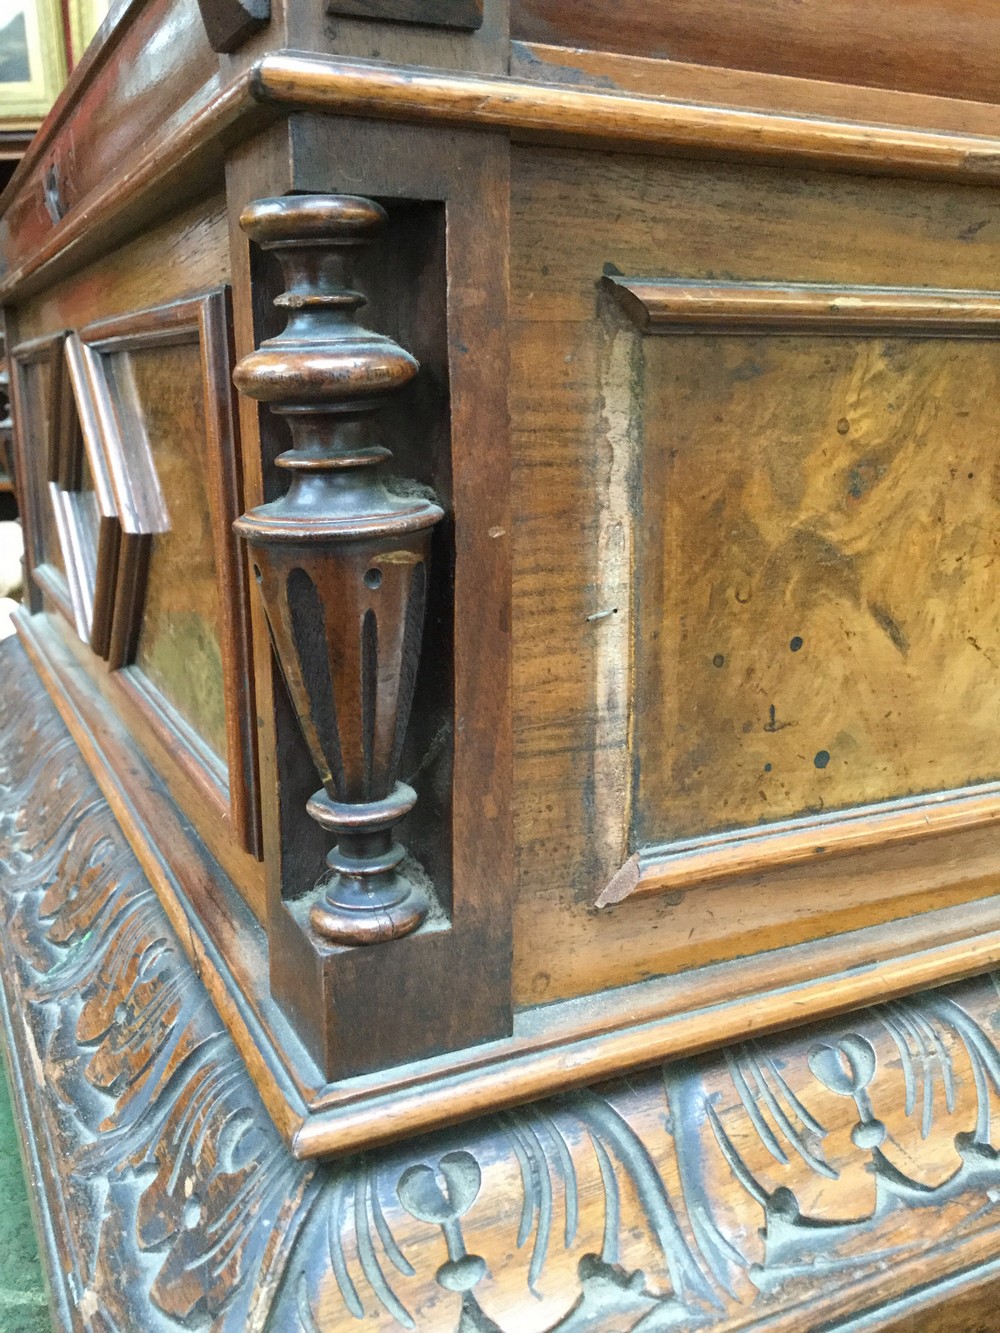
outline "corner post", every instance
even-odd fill
[[[358,325],[353,317],[365,298],[351,288],[347,271],[351,254],[375,238],[387,216],[373,200],[339,195],[293,195],[254,201],[239,219],[250,239],[279,259],[287,288],[274,303],[287,314],[286,329],[240,361],[233,376],[239,392],[265,403],[288,422],[294,446],[275,461],[291,477],[286,494],[245,514],[234,526],[246,540],[278,661],[322,787],[307,804],[309,815],[336,839],[309,915],[312,927],[324,941],[344,945],[372,944],[409,934],[423,922],[429,905],[419,872],[406,869],[404,848],[392,837],[394,824],[416,804],[416,793],[396,778],[419,665],[432,530],[443,517],[442,507],[426,495],[390,491],[376,470],[391,455],[385,447],[362,438],[361,422],[418,372],[418,362],[392,340]]]

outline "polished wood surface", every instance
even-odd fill
[[[978,1211],[992,1182],[994,968],[1000,962],[995,565],[992,420],[1000,370],[1000,120],[984,5],[942,0],[872,16],[774,0],[720,18],[699,0],[646,10],[541,0],[334,0],[328,5],[122,0],[0,204],[18,458],[28,525],[28,595],[18,634],[145,876],[148,922],[118,911],[117,881],[73,869],[112,825],[93,788],[82,798],[98,826],[27,842],[12,864],[48,877],[37,922],[10,927],[25,959],[66,947],[69,969],[99,957],[96,1009],[81,986],[78,1032],[38,1046],[64,1096],[67,1171],[46,1177],[53,1218],[73,1207],[91,1103],[169,1183],[128,1196],[143,1272],[113,1296],[99,1240],[83,1265],[98,1303],[127,1324],[232,1326],[537,1328],[770,1327],[905,1327],[983,1308],[999,1252]],[[165,995],[210,997],[190,1049],[183,1014],[154,989],[144,929],[179,948]],[[118,1166],[103,1158],[92,1179],[117,1208],[128,1192]],[[219,1129],[208,1126],[231,1092],[251,1118]],[[11,798],[20,811],[46,791],[41,769]],[[155,1116],[130,1119],[155,1066]],[[34,1122],[56,1133],[40,1092]]]
[[[628,53],[697,65],[760,71],[809,79],[962,97],[970,101],[996,101],[1000,86],[985,52],[1000,35],[1000,17],[978,0],[962,0],[946,5],[920,0],[905,0],[874,12],[861,0],[733,0],[722,9],[710,0],[679,0],[665,8],[632,0],[612,6],[601,0],[514,0],[511,21],[512,36],[567,46]]]

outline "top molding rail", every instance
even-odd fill
[[[516,139],[574,141],[600,148],[636,148],[676,155],[782,162],[847,173],[910,177],[976,184],[1000,184],[1000,137],[935,131],[735,109],[505,77],[494,77],[279,51],[262,58],[212,97],[182,132],[167,141],[150,144],[125,164],[120,174],[78,202],[0,284],[0,300],[16,299],[41,286],[51,265],[64,272],[94,256],[83,249],[99,233],[108,249],[127,231],[129,216],[153,192],[182,177],[197,177],[220,148],[288,110],[506,130]],[[16,175],[15,188],[33,172],[41,175],[52,136],[74,107],[72,89],[41,131]]]

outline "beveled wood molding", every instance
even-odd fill
[[[990,339],[1000,337],[1000,291],[671,278],[657,279],[607,273],[599,283],[641,335],[775,335]],[[594,906],[604,909],[639,895],[687,890],[693,886],[825,861],[830,858],[988,826],[1000,821],[1000,783],[986,783],[955,791],[940,791],[817,815],[808,815],[691,838],[642,846],[631,853],[598,894]]]
[[[142,201],[170,181],[187,181],[214,159],[214,144],[261,127],[285,108],[408,122],[505,129],[521,140],[569,139],[599,148],[631,146],[659,153],[796,164],[831,171],[987,184],[1000,182],[1000,135],[937,131],[797,113],[772,113],[512,77],[493,77],[339,57],[283,51],[262,57],[218,91],[165,143],[137,146],[124,176],[90,191],[48,232],[12,249],[12,266],[0,282],[0,301],[19,300],[59,274],[69,272],[117,244]],[[33,143],[17,173],[22,189],[31,173],[42,177],[45,151],[72,106],[72,86]],[[97,77],[102,51],[86,62],[89,79]]]
[[[790,819],[756,827],[644,847],[630,856],[597,897],[595,907],[609,907],[635,895],[684,890],[696,885],[814,863],[872,848],[883,848],[941,835],[1000,824],[1000,782],[953,792],[934,792],[924,796],[876,803],[856,809]]]
[[[374,1074],[323,1084],[295,1042],[275,1043],[268,1026],[274,1019],[261,932],[243,928],[247,910],[207,864],[206,852],[185,846],[182,816],[165,800],[159,782],[121,723],[110,717],[81,672],[75,672],[58,635],[42,616],[17,617],[19,638],[147,874],[187,956],[208,990],[271,1117],[297,1159],[312,1159],[384,1145],[485,1112],[498,1111],[669,1059],[698,1054],[727,1041],[759,1036],[807,1018],[811,1021],[1000,966],[1000,903],[992,896],[717,965],[518,1013],[512,1036]],[[124,774],[135,775],[126,790]]]
[[[398,780],[400,759],[417,677],[426,602],[432,531],[445,515],[439,504],[423,495],[388,490],[375,470],[391,456],[383,445],[359,441],[353,428],[418,373],[417,362],[392,340],[356,324],[353,315],[366,299],[350,288],[350,262],[355,251],[371,242],[388,218],[378,203],[352,196],[310,194],[258,200],[244,209],[240,225],[256,245],[277,255],[287,288],[274,303],[289,314],[286,329],[240,360],[233,375],[239,391],[266,404],[287,421],[293,444],[274,463],[291,478],[282,498],[251,510],[234,525],[247,544],[281,670],[322,787],[308,802],[307,813],[335,839],[309,918],[320,938],[341,945],[377,944],[409,934],[422,925],[430,906],[422,871],[404,865],[405,849],[393,839],[393,827],[416,805],[417,793]]]
[[[634,324],[646,334],[791,333],[874,336],[991,338],[1000,336],[1000,291],[900,288],[824,284],[640,278],[608,274],[601,281]]]
[[[760,1040],[751,1036],[701,1056],[541,1100],[422,1139],[324,1163],[297,1161],[275,1129],[204,983],[21,648],[12,640],[0,647],[7,689],[0,700],[0,1011],[24,1151],[32,1175],[56,1323],[83,1332],[97,1315],[118,1327],[180,1332],[198,1318],[218,1333],[265,1327],[325,1333],[350,1329],[518,1333],[527,1326],[572,1333],[608,1326],[630,1333],[665,1327],[732,1333],[767,1319],[794,1333],[844,1325],[885,1330],[991,1327],[1000,1277],[1000,1231],[993,1199],[1000,1185],[998,979],[992,974]]]

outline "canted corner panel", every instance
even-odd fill
[[[625,855],[597,900],[604,907],[639,892],[671,890],[1000,822],[1000,777],[990,743],[999,730],[1000,621],[991,585],[998,544],[992,406],[1000,389],[1000,292],[637,279],[615,275],[602,284],[639,332],[641,401],[633,401],[621,474],[642,479],[608,515],[628,587],[615,590],[618,669],[629,660],[628,706],[609,716],[604,790],[626,793],[613,835]]]
[[[102,657],[108,657],[121,538],[121,524],[109,473],[104,440],[98,428],[79,339],[70,332],[53,366],[50,423],[49,494],[63,555],[74,621],[79,637]]]

